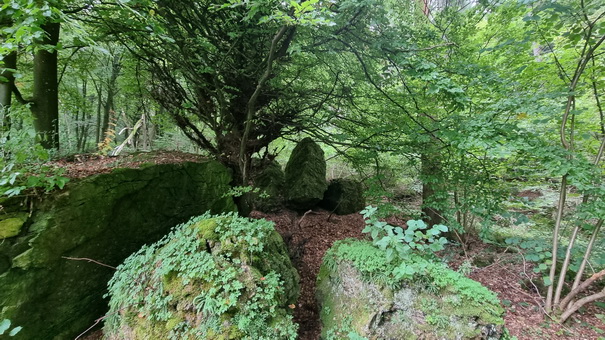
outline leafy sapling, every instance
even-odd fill
[[[429,228],[422,220],[411,220],[407,222],[407,227],[405,230],[401,227],[397,226],[392,226],[385,222],[379,221],[376,215],[377,208],[372,206],[367,206],[361,213],[365,220],[366,226],[362,232],[369,233],[372,239],[373,245],[386,252],[387,261],[392,263],[397,262],[398,264],[393,270],[391,274],[398,280],[412,278],[416,273],[424,272],[435,257],[434,252],[442,250],[447,242],[446,238],[439,236],[444,232],[448,232],[448,227],[443,225],[435,225]]]
[[[447,239],[439,235],[444,232],[448,232],[448,227],[444,225],[435,225],[429,228],[422,220],[411,220],[407,222],[407,227],[405,230],[398,226],[392,226],[385,222],[379,220],[375,215],[377,207],[367,206],[361,213],[365,220],[366,226],[362,232],[370,234],[374,244],[381,249],[386,251],[388,261],[393,260],[396,256],[403,260],[407,259],[413,254],[425,256],[429,256],[433,253],[444,249]]]

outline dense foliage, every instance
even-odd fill
[[[605,65],[605,6],[602,0],[442,1],[358,0],[324,1],[227,0],[166,1],[158,0],[64,1],[7,0],[0,6],[0,106],[1,128],[0,189],[3,195],[15,195],[39,186],[48,191],[67,182],[56,169],[42,164],[51,157],[82,152],[110,153],[167,148],[201,152],[217,159],[235,171],[235,184],[245,188],[252,184],[252,157],[261,158],[260,167],[271,164],[290,141],[309,136],[321,142],[330,160],[363,181],[369,200],[381,206],[377,214],[402,212],[393,198],[422,193],[422,210],[404,211],[426,221],[429,235],[442,223],[450,226],[446,237],[463,245],[470,233],[496,243],[497,222],[526,212],[510,207],[511,193],[527,185],[556,186],[559,193],[557,208],[533,220],[553,237],[551,245],[519,248],[541,248],[533,256],[548,288],[544,310],[559,313],[562,321],[587,303],[605,297],[605,290],[580,298],[579,294],[605,274],[602,264],[590,260],[598,247],[605,208],[602,158],[605,147],[605,115],[602,102]],[[405,231],[371,224],[389,237],[382,248],[391,254],[404,252]],[[581,196],[579,205],[570,209],[570,196]],[[521,239],[508,242],[514,246],[534,242]],[[574,274],[573,282],[564,281],[570,269]],[[593,276],[586,278],[592,264]]]

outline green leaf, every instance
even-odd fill
[[[0,322],[0,335],[2,335],[10,328],[11,322],[9,319],[5,319]]]
[[[444,225],[438,224],[439,225],[435,225],[434,224],[433,229],[437,228],[436,229],[442,232],[446,232],[450,229],[448,227]]]
[[[23,327],[19,326],[11,330],[11,333],[10,331],[9,336],[14,336],[19,333],[22,329],[22,328]]]

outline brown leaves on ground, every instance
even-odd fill
[[[551,321],[542,311],[542,298],[528,278],[535,282],[541,280],[540,275],[534,273],[532,264],[525,262],[519,253],[508,248],[493,248],[476,240],[465,254],[462,248],[451,246],[450,251],[443,252],[443,257],[450,256],[447,260],[452,269],[457,269],[466,260],[471,260],[476,257],[486,257],[492,262],[481,268],[473,267],[469,277],[477,281],[497,293],[506,310],[505,324],[511,334],[521,340],[548,339],[577,339],[596,340],[605,333],[605,324],[594,315],[599,314],[599,308],[591,305],[582,313],[577,314],[564,326]],[[266,214],[256,211],[251,214],[252,218],[265,218],[274,222],[277,229],[291,248],[291,254],[301,277],[301,294],[294,313],[295,321],[300,324],[298,340],[319,340],[320,329],[319,312],[315,297],[315,284],[320,265],[324,254],[335,241],[350,237],[361,238],[366,237],[360,232],[364,227],[364,222],[360,214],[340,216],[321,210],[298,214],[292,211],[285,210],[274,214]],[[389,223],[404,225],[405,219],[389,219]]]
[[[86,154],[74,155],[50,162],[46,165],[66,170],[63,176],[70,178],[82,178],[97,174],[108,173],[117,168],[138,168],[144,165],[151,164],[168,164],[188,162],[198,162],[207,159],[200,155],[193,154],[176,151],[155,151],[153,152],[140,152],[116,157],[104,156],[93,154]]]

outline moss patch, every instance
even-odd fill
[[[321,201],[327,188],[326,175],[326,162],[324,157],[324,153],[320,146],[314,142],[311,138],[305,138],[296,145],[285,168],[285,194],[288,205],[297,210],[305,210],[311,208]]]
[[[282,206],[285,176],[285,175],[279,163],[272,161],[257,174],[253,178],[254,186],[260,189],[261,194],[254,194],[252,199],[253,199],[255,209],[268,213],[276,211]]]
[[[28,215],[25,213],[13,213],[1,216],[0,217],[0,239],[3,239],[16,236],[20,233],[22,227],[28,219]]]

